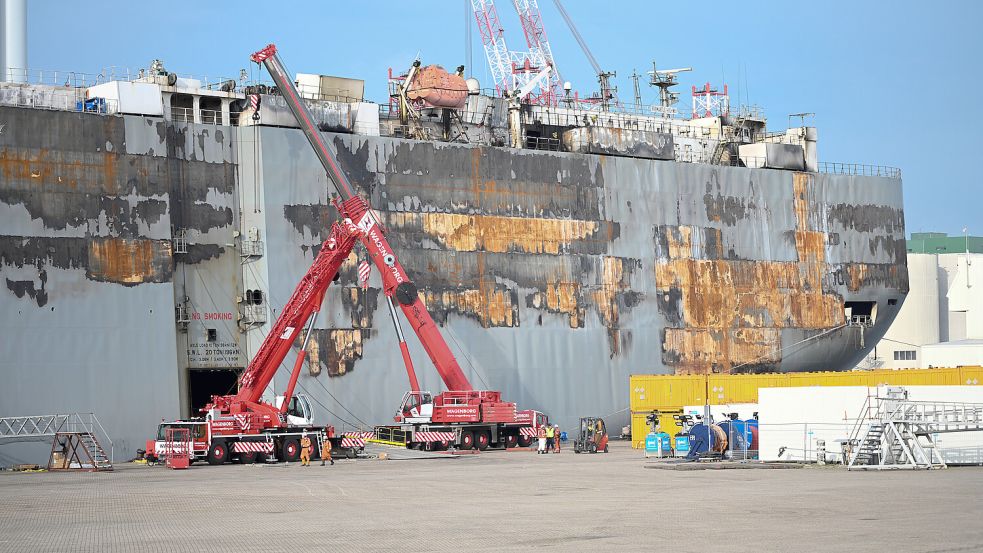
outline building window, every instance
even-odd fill
[[[894,352],[894,361],[912,361],[916,360],[916,350],[899,350]]]

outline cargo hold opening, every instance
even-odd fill
[[[844,303],[845,320],[847,325],[852,326],[872,326],[876,320],[877,302],[873,301],[848,301]]]
[[[213,395],[223,395],[232,394],[237,391],[237,380],[243,369],[239,368],[228,369],[196,368],[190,368],[188,381],[191,417],[201,416],[200,409],[209,403]]]

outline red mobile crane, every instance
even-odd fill
[[[250,463],[274,455],[288,461],[295,461],[300,455],[300,438],[305,434],[310,434],[319,451],[324,440],[331,441],[333,448],[365,445],[361,440],[335,436],[333,426],[319,427],[313,424],[310,405],[306,397],[293,394],[306,354],[306,346],[317,318],[325,293],[357,241],[359,233],[357,228],[335,223],[310,268],[294,291],[260,348],[240,378],[238,394],[212,397],[212,402],[202,409],[205,418],[159,424],[157,439],[147,441],[147,455],[152,459],[161,456],[175,446],[166,439],[168,429],[185,428],[190,430],[192,442],[190,456],[192,460],[206,458],[210,464],[222,464],[236,455],[242,463]],[[261,401],[264,392],[306,323],[307,328],[284,395],[276,398],[275,405]]]
[[[396,418],[397,425],[377,427],[375,435],[413,447],[444,450],[452,445],[466,449],[530,444],[538,426],[547,422],[544,414],[530,410],[516,412],[515,404],[502,401],[500,392],[473,389],[419,297],[417,289],[390,248],[379,218],[355,191],[321,136],[312,116],[275,52],[272,44],[250,56],[253,61],[265,64],[340,195],[335,204],[343,218],[342,224],[334,223],[312,266],[304,276],[239,381],[239,391],[235,395],[215,396],[203,410],[204,418],[160,424],[157,439],[147,441],[147,454],[151,459],[165,454],[170,446],[165,437],[169,428],[189,428],[192,437],[191,460],[206,457],[211,464],[221,464],[236,456],[244,464],[274,456],[293,462],[300,456],[299,441],[303,434],[314,434],[319,451],[324,440],[331,441],[333,448],[347,449],[349,454],[365,443],[359,437],[335,436],[333,427],[313,425],[308,398],[293,393],[306,355],[306,346],[328,288],[357,241],[362,242],[382,276],[384,291],[394,324],[411,389],[404,397]],[[448,389],[436,397],[420,388],[394,305],[394,296]],[[262,401],[261,397],[306,323],[307,328],[284,395],[275,398],[275,405]]]
[[[322,164],[340,197],[337,205],[346,225],[361,230],[360,238],[371,259],[382,275],[383,289],[396,330],[411,389],[405,394],[395,419],[400,425],[377,427],[376,434],[410,446],[442,449],[453,445],[467,449],[494,446],[509,447],[531,443],[536,427],[547,422],[543,414],[532,410],[516,411],[515,404],[503,401],[499,391],[474,390],[447,345],[418,294],[417,288],[401,265],[385,237],[385,230],[378,216],[356,192],[324,140],[307,105],[301,98],[278,55],[275,45],[271,44],[251,56],[251,60],[265,66]],[[394,296],[448,390],[435,396],[421,389],[403,335],[393,301]]]

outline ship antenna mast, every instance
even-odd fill
[[[678,84],[677,77],[677,73],[693,71],[691,67],[662,70],[657,69],[656,62],[653,60],[653,69],[647,73],[651,76],[649,83],[652,86],[659,88],[659,104],[652,108],[653,112],[666,118],[671,118],[675,116],[677,112],[675,105],[678,101],[679,97],[679,93],[671,91],[671,88]]]

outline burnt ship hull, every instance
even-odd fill
[[[608,416],[615,427],[627,420],[629,374],[841,370],[852,368],[888,328],[907,293],[901,179],[697,164],[624,157],[453,144],[335,133],[329,136],[347,173],[384,220],[391,240],[474,387],[495,389],[522,407],[545,411],[564,428],[586,415]],[[0,269],[5,287],[0,293],[5,349],[0,369],[9,385],[0,388],[1,415],[95,410],[124,453],[137,449],[159,420],[191,415],[204,389],[223,394],[221,375],[244,367],[314,256],[336,213],[330,205],[330,185],[299,129],[194,125],[141,116],[106,116],[0,107]],[[314,400],[317,419],[345,428],[387,422],[408,383],[376,274],[364,290],[357,283],[358,249],[329,295],[309,348],[312,362],[298,384]],[[409,338],[422,387],[436,392],[443,387],[418,342]],[[284,368],[272,387],[282,393],[288,374]]]

